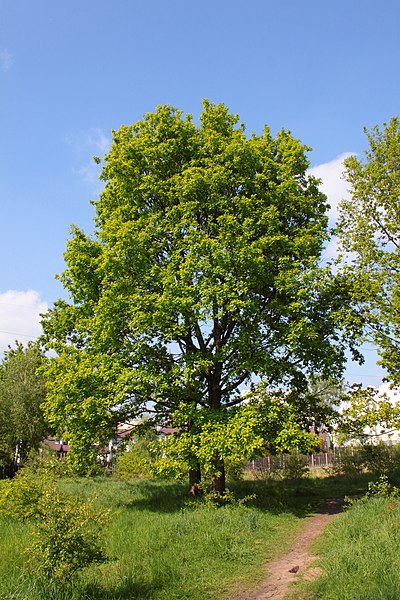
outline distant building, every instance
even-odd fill
[[[45,440],[43,440],[41,444],[41,448],[49,450],[53,452],[60,458],[65,458],[69,450],[69,445],[65,443],[62,439],[56,439],[52,436],[48,436]]]
[[[365,435],[371,436],[373,443],[377,443],[382,442],[388,445],[396,444],[400,442],[400,429],[387,429],[379,425],[378,425],[373,428],[366,427],[364,431]],[[385,382],[381,384],[377,391],[377,397],[386,397],[393,407],[397,405],[400,399],[400,389],[395,387],[391,388],[390,384]]]
[[[361,434],[357,437],[346,440],[343,444],[338,444],[338,440],[335,434],[332,437],[333,446],[341,445],[348,446],[354,446],[359,445],[361,441],[367,441],[372,444],[378,444],[383,442],[384,444],[389,445],[400,443],[400,430],[396,428],[388,428],[378,424],[373,427],[365,427]],[[391,387],[390,383],[381,383],[379,388],[375,390],[375,398],[378,402],[383,399],[388,400],[394,408],[400,401],[400,389],[396,387]],[[345,409],[348,404],[347,402],[343,402],[340,408]],[[374,387],[368,388],[374,390]]]

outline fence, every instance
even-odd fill
[[[345,447],[337,447],[332,451],[309,455],[285,455],[269,456],[255,459],[248,462],[245,468],[245,472],[250,472],[269,473],[283,470],[288,467],[293,469],[297,465],[312,468],[324,468],[339,464],[341,462],[349,468],[360,472],[364,469],[371,471],[400,470],[400,445],[394,445],[380,444],[376,445],[370,444],[366,444],[356,447],[349,446]]]
[[[269,456],[255,459],[248,462],[244,470],[248,472],[257,471],[264,471],[269,472],[284,469],[291,455],[279,455],[275,456]],[[304,465],[310,468],[320,468],[332,466],[334,464],[335,454],[334,452],[325,452],[311,455],[299,455],[299,458]]]

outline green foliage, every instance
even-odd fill
[[[93,509],[93,501],[83,502],[74,497],[61,496],[55,486],[46,489],[40,500],[40,520],[36,524],[34,534],[34,542],[31,549],[31,564],[34,569],[49,578],[54,578],[64,581],[70,581],[76,572],[94,563],[102,563],[108,560],[100,542],[100,532],[109,520],[109,511]]]
[[[398,540],[400,535],[400,505],[398,499],[379,494],[362,502],[358,501],[330,524],[314,547],[314,552],[322,558],[317,563],[323,572],[315,581],[304,583],[300,587],[296,585],[292,596],[293,600],[315,600],[323,598],[325,600],[386,600],[400,598],[400,577],[399,573],[400,551]]]
[[[342,448],[338,451],[335,454],[333,467],[327,469],[330,474],[335,475],[353,475],[358,473],[367,472],[373,474],[398,474],[400,471],[400,445],[388,446],[382,443],[376,444],[367,443],[356,447]]]
[[[45,399],[45,381],[39,370],[43,360],[41,353],[37,345],[31,343],[25,348],[19,343],[14,349],[10,349],[4,353],[3,361],[0,365],[0,461],[5,465],[10,464],[17,450],[20,460],[25,460],[30,450],[39,447],[39,443],[48,433],[49,427],[44,417],[41,405]]]
[[[304,390],[307,377],[314,372],[338,376],[342,372],[345,346],[338,327],[337,311],[343,307],[342,291],[329,267],[319,268],[319,259],[328,235],[326,197],[318,190],[318,181],[308,174],[307,147],[285,130],[273,137],[266,126],[262,135],[245,136],[243,123],[224,106],[204,101],[199,125],[171,106],[161,106],[131,126],[123,126],[116,132],[101,175],[106,187],[96,202],[95,230],[92,238],[74,226],[65,256],[67,267],[60,279],[71,297],[69,301],[58,300],[43,321],[48,346],[58,354],[48,361],[45,371],[48,379],[46,415],[56,427],[65,429],[71,444],[70,460],[81,470],[92,443],[102,444],[120,422],[144,412],[149,402],[154,408],[156,422],[173,424],[174,414],[183,428],[179,413],[199,412],[192,435],[182,435],[177,442],[187,463],[200,463],[205,471],[220,469],[223,459],[258,451],[262,436],[251,427],[239,432],[240,411],[230,418],[228,409],[243,402],[238,389],[256,374],[272,386]],[[270,430],[266,443],[289,449],[301,436],[293,419],[288,427],[280,428],[275,443]],[[240,443],[237,451],[224,430],[228,419],[236,426],[235,441]],[[189,432],[191,420],[183,425]]]
[[[211,507],[219,507],[228,505],[233,506],[239,507],[243,507],[257,500],[257,494],[250,494],[244,497],[238,498],[232,490],[226,488],[223,494],[221,494],[215,491],[211,490],[207,492],[203,495],[203,500],[206,506]]]
[[[390,483],[386,475],[380,475],[378,482],[369,482],[368,487],[367,497],[371,497],[376,496],[389,498],[393,499],[398,497],[400,493],[400,489]]]
[[[225,467],[226,477],[227,481],[241,481],[244,477],[244,472],[247,461],[246,459],[229,459],[225,461]]]
[[[152,462],[147,452],[143,449],[132,446],[128,451],[119,453],[114,472],[115,476],[121,479],[151,478],[152,474],[151,468]]]
[[[45,492],[49,487],[54,488],[54,478],[48,474],[42,474],[39,476],[35,471],[28,468],[22,468],[13,479],[0,481],[0,515],[19,520],[37,519],[41,518],[41,511],[40,502]]]
[[[116,477],[125,480],[140,478],[152,478],[154,473],[153,466],[160,453],[160,447],[156,439],[156,435],[154,431],[148,430],[142,435],[136,435],[128,443],[128,451],[123,446],[118,453],[114,473]]]
[[[110,511],[93,509],[93,500],[83,502],[76,497],[61,494],[54,471],[49,463],[45,464],[36,462],[21,469],[13,479],[0,482],[0,517],[30,523],[33,531],[34,542],[29,549],[30,563],[35,572],[50,578],[54,577],[61,580],[70,581],[74,573],[94,562],[103,562],[107,560],[101,546],[99,537],[101,530],[109,520]]]
[[[59,458],[56,453],[49,448],[50,447],[43,446],[39,452],[35,451],[31,451],[25,464],[24,470],[28,469],[40,476],[45,476],[49,475],[55,478],[71,475],[68,463],[64,458]]]
[[[328,467],[327,472],[334,476],[342,475],[351,476],[361,473],[365,469],[361,459],[361,455],[357,447],[353,452],[352,448],[348,451],[344,449],[340,449],[340,452],[335,453],[332,467]]]
[[[353,385],[346,394],[342,394],[343,407],[340,416],[337,420],[338,431],[345,434],[350,438],[358,438],[365,439],[372,436],[377,426],[380,432],[396,429],[400,426],[400,405],[392,403],[385,394],[378,394],[376,389],[372,387],[364,388],[360,385]],[[364,433],[367,431],[371,433]]]
[[[162,443],[163,458],[158,461],[156,466],[158,473],[175,474],[179,477],[199,462],[203,475],[212,476],[218,468],[214,462],[215,456],[234,464],[270,452],[286,452],[296,449],[303,452],[309,452],[319,448],[319,438],[314,434],[305,432],[293,402],[288,401],[286,395],[279,392],[267,394],[261,385],[256,391],[246,396],[246,403],[228,410],[213,411],[205,409],[200,410],[183,403],[173,415],[174,422],[181,427],[176,434],[172,435]],[[190,428],[184,425],[189,422]]]
[[[285,457],[283,469],[282,469],[280,474],[283,479],[292,480],[297,480],[305,478],[309,476],[310,470],[308,464],[307,457],[296,452],[286,456]]]
[[[361,447],[359,451],[360,457],[360,464],[368,471],[375,474],[385,474],[392,473],[396,471],[398,472],[400,468],[399,455],[399,448],[389,447],[382,443],[376,445],[370,444],[366,444]]]
[[[351,198],[342,202],[337,231],[343,252],[340,258],[343,278],[350,291],[352,311],[345,311],[344,317],[349,328],[356,332],[360,343],[365,336],[378,345],[382,364],[396,384],[400,383],[399,353],[400,343],[400,255],[399,251],[400,235],[400,221],[398,207],[400,188],[400,122],[398,118],[392,118],[381,130],[376,126],[370,131],[365,130],[369,143],[364,162],[353,155],[345,161],[346,168],[345,175],[350,186]]]
[[[70,445],[67,460],[71,470],[81,475],[93,474],[96,470],[98,451],[113,437],[120,415],[116,412],[111,411],[112,404],[124,399],[118,393],[117,359],[109,356],[98,355],[90,356],[71,347],[68,352],[55,359],[48,359],[41,370],[46,373],[47,398],[45,408],[47,416],[57,429],[63,430],[63,437]],[[62,406],[56,401],[48,401],[49,398],[61,398],[65,399]]]

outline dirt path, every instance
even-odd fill
[[[266,567],[268,573],[267,577],[260,587],[252,591],[238,595],[232,600],[282,600],[290,590],[290,584],[295,581],[299,574],[304,574],[305,569],[318,557],[310,555],[309,550],[311,544],[321,533],[330,520],[341,510],[343,499],[333,499],[327,501],[322,511],[308,518],[305,526],[298,535],[291,549],[287,554],[268,563]],[[316,567],[307,569],[306,578],[312,578],[316,577],[320,574],[320,570]]]

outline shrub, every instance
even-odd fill
[[[47,488],[54,486],[54,478],[48,473],[39,475],[29,468],[23,467],[13,479],[2,481],[0,487],[0,515],[18,520],[36,519],[41,517],[40,501]]]
[[[244,459],[231,459],[225,461],[225,467],[226,479],[229,481],[239,481],[243,480],[244,476],[244,471],[247,461]]]
[[[307,457],[297,453],[293,453],[284,457],[283,467],[281,471],[281,477],[284,479],[296,480],[308,477],[309,473],[309,469]]]
[[[75,572],[94,562],[103,562],[107,560],[100,543],[100,532],[109,519],[109,511],[94,510],[92,502],[84,502],[73,496],[62,496],[57,487],[57,480],[49,465],[33,463],[29,466],[24,466],[12,480],[2,481],[0,487],[0,515],[17,520],[30,522],[34,541],[30,549],[31,565],[39,575],[69,581]]]
[[[328,468],[327,471],[330,474],[334,476],[344,475],[347,476],[353,476],[358,474],[362,472],[363,466],[360,454],[359,449],[354,450],[341,449],[340,452],[335,455],[333,463],[333,466]]]
[[[152,478],[155,470],[155,463],[160,454],[161,447],[157,437],[156,432],[152,429],[147,427],[145,422],[141,431],[131,439],[129,448],[126,452],[122,447],[117,456],[115,469],[114,472],[117,477],[124,480],[143,478]]]
[[[144,448],[133,446],[127,451],[123,451],[118,455],[114,472],[117,477],[124,480],[143,478],[152,478],[152,462],[148,452]]]
[[[389,498],[391,499],[399,497],[400,493],[400,489],[390,483],[386,475],[380,475],[378,482],[369,482],[368,487],[368,491],[366,497],[376,496]]]
[[[43,495],[40,502],[41,520],[35,524],[31,563],[39,573],[49,578],[54,578],[65,581],[70,581],[75,572],[84,568],[93,563],[102,563],[108,560],[100,542],[100,533],[110,518],[109,511],[95,510],[91,501],[83,502],[73,497],[62,497],[54,487],[47,490]]]
[[[360,462],[365,469],[372,473],[388,473],[393,471],[393,461],[391,448],[381,443],[377,445],[369,444],[362,445],[359,450],[360,458]]]

